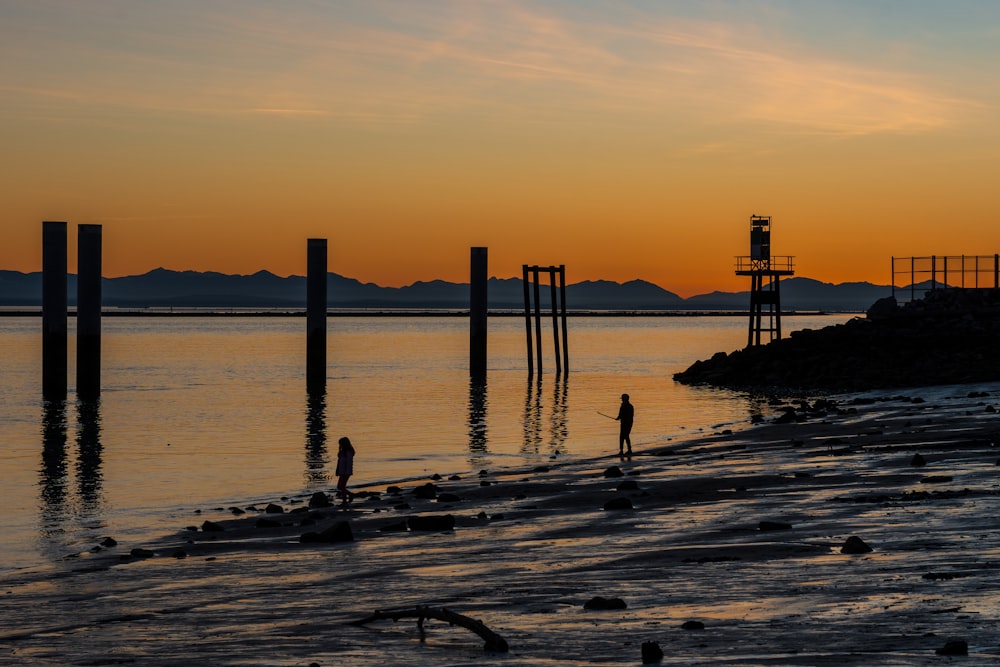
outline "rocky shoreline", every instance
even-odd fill
[[[1000,384],[917,390],[906,395],[832,397],[777,405],[780,417],[747,429],[659,444],[634,456],[560,461],[534,468],[489,470],[366,488],[347,506],[329,505],[323,492],[257,501],[241,507],[197,508],[176,533],[146,544],[104,543],[55,565],[20,571],[1,582],[0,662],[23,665],[337,665],[621,666],[643,662],[695,665],[935,665],[951,654],[978,664],[1000,660],[999,598],[993,581],[1000,564],[998,462]],[[483,646],[492,632],[504,640]]]
[[[701,384],[748,391],[790,393],[846,392],[965,383],[1000,381],[1000,289],[940,289],[928,293],[924,299],[912,301],[900,306],[890,297],[875,303],[864,317],[819,330],[802,330],[766,345],[751,347],[727,353],[721,352],[706,360],[697,361],[684,371],[674,375],[675,381],[693,385]]]

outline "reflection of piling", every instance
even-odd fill
[[[470,376],[477,377],[485,377],[487,370],[487,323],[488,247],[471,247],[470,287]]]
[[[545,267],[523,265],[524,300],[527,341],[528,371],[530,377],[534,370],[532,355],[531,316],[531,297],[533,292],[535,327],[535,344],[538,373],[542,372],[542,341],[539,274],[543,271],[549,273],[552,323],[556,370],[557,374],[569,369],[567,337],[565,265]],[[560,313],[561,319],[562,345],[560,345]],[[558,292],[556,282],[557,274],[559,279]],[[529,288],[529,276],[533,285]]]
[[[94,224],[80,224],[78,228],[77,326],[77,374],[76,383],[78,398],[86,400],[95,399],[101,394],[101,325],[102,291],[101,277],[102,269],[102,226]]]
[[[42,337],[43,353],[43,397],[48,400],[64,400],[67,392],[67,222],[43,222],[43,268],[42,287],[43,333]]]
[[[307,276],[307,387],[309,391],[321,390],[325,388],[326,379],[327,321],[327,239],[308,239]]]

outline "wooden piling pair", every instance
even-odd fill
[[[68,284],[67,222],[47,221],[43,223],[43,399],[54,401],[65,400],[67,394]],[[78,397],[87,400],[99,398],[101,389],[100,370],[101,366],[102,248],[102,225],[81,223],[78,228],[77,323],[77,371],[76,384]]]

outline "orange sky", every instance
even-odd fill
[[[523,264],[566,264],[568,281],[646,279],[683,296],[748,287],[734,272],[734,256],[747,254],[750,215],[771,215],[774,254],[795,256],[797,274],[829,282],[890,282],[890,256],[988,254],[1000,251],[996,177],[1000,148],[995,64],[1000,61],[1000,3],[823,2],[444,2],[177,2],[14,0],[0,6],[0,56],[9,66],[0,71],[0,171],[3,241],[0,245],[0,269],[40,271],[41,220],[67,220],[73,245],[76,223],[104,224],[104,275],[131,275],[157,268],[304,274],[307,237],[329,238],[331,272],[394,287],[422,280],[468,281],[470,246],[490,247],[490,275],[517,277]]]

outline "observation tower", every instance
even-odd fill
[[[781,338],[780,277],[794,275],[792,256],[772,256],[770,238],[770,216],[762,216],[752,215],[750,221],[750,256],[736,256],[736,275],[751,276],[749,330],[747,347],[761,344],[762,333],[768,333],[768,342]]]

